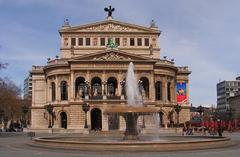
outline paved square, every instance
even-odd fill
[[[0,156],[3,157],[38,157],[43,156],[48,157],[46,156],[55,157],[67,157],[65,156],[78,157],[76,156],[82,157],[99,156],[110,157],[114,156],[119,157],[123,156],[140,157],[145,157],[149,156],[153,157],[160,156],[166,157],[171,156],[200,157],[222,157],[220,156],[238,157],[240,153],[240,133],[231,133],[233,134],[226,133],[225,135],[231,138],[236,144],[237,145],[227,148],[216,149],[202,150],[187,151],[169,152],[133,152],[124,152],[124,150],[121,152],[90,152],[78,151],[58,149],[48,149],[38,148],[32,147],[27,145],[27,143],[31,142],[30,138],[25,135],[27,134],[12,134],[12,133],[7,135],[2,133],[0,136]],[[37,134],[38,137],[43,136],[42,134]]]

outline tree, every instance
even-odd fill
[[[4,117],[4,119],[8,120],[11,119],[18,119],[20,116],[21,111],[20,100],[21,97],[20,96],[21,91],[20,88],[15,85],[12,81],[7,78],[0,78],[0,109],[2,110]]]

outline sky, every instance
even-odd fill
[[[142,1],[136,0],[0,0],[0,61],[9,63],[7,69],[0,71],[0,77],[8,77],[23,89],[23,82],[28,73],[31,69],[32,65],[45,65],[48,59],[60,54],[60,37],[58,31],[67,17],[73,26],[105,20],[107,14],[103,9],[110,5],[116,9],[113,13],[113,19],[121,21],[146,26],[148,27],[152,19],[155,21],[157,26],[162,32],[159,39],[161,50],[160,54],[162,59],[164,55],[169,59],[175,59],[176,66],[188,66],[192,72],[189,83],[190,95],[190,101],[195,107],[200,105],[207,106],[216,105],[216,85],[219,81],[228,80],[234,80],[240,73],[239,65],[240,53],[239,54],[240,46],[240,1],[236,0],[227,1],[223,0],[146,0]]]

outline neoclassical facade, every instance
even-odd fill
[[[167,58],[160,59],[160,46],[158,41],[161,31],[152,23],[150,27],[145,27],[113,20],[109,15],[106,20],[94,23],[77,26],[71,26],[67,20],[59,31],[61,40],[60,55],[53,59],[48,59],[46,66],[33,66],[31,71],[32,77],[32,96],[31,119],[31,129],[40,130],[48,129],[49,122],[49,118],[52,119],[53,129],[77,132],[80,132],[84,130],[85,115],[81,105],[88,103],[91,109],[87,113],[88,130],[99,130],[103,131],[116,130],[123,130],[125,126],[125,120],[117,115],[109,115],[104,113],[105,110],[119,105],[127,105],[125,90],[125,79],[128,66],[130,62],[133,62],[135,69],[135,74],[137,78],[140,92],[143,98],[144,105],[154,107],[159,110],[159,125],[167,127],[171,124],[177,121],[174,106],[179,103],[182,107],[179,117],[180,123],[190,120],[190,115],[188,97],[189,93],[188,86],[188,76],[190,72],[187,67],[179,67],[175,65],[174,60],[167,60]],[[53,110],[52,115],[48,114],[45,106],[50,104],[53,106]],[[146,127],[150,127],[152,118],[146,118]],[[141,119],[138,123],[143,123]]]

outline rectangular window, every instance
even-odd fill
[[[95,38],[93,40],[93,46],[97,46],[98,40],[99,39]]]
[[[115,43],[118,47],[120,44],[120,38],[115,38]]]
[[[86,46],[90,46],[91,41],[90,38],[86,38]]]
[[[155,88],[156,100],[162,100],[162,82],[158,81],[155,86]]]
[[[78,44],[79,46],[83,46],[83,38],[78,38]]]
[[[130,46],[134,46],[135,45],[134,38],[130,38]]]
[[[145,38],[145,46],[149,46],[149,38]]]
[[[169,81],[167,84],[167,97],[168,101],[171,101],[171,83]]]
[[[137,44],[138,46],[142,46],[142,39],[140,38],[137,39]]]
[[[105,46],[105,38],[101,38],[100,40],[101,46]]]
[[[74,46],[76,45],[76,38],[71,38],[71,45]]]

